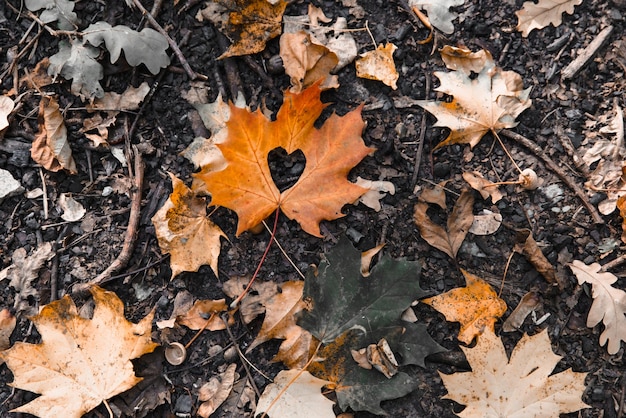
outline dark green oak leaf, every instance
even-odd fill
[[[395,260],[385,256],[375,265],[369,277],[363,277],[360,273],[361,253],[352,246],[346,237],[342,237],[339,242],[326,256],[321,262],[316,272],[309,271],[306,278],[303,299],[312,306],[302,314],[297,324],[313,334],[321,343],[328,344],[346,331],[354,328],[360,330],[364,333],[394,324],[413,301],[426,295],[419,285],[420,267],[418,262],[403,260]]]

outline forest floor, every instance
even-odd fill
[[[538,326],[528,319],[518,332],[500,334],[509,351],[525,333],[534,334],[547,327],[554,352],[563,357],[556,371],[568,369],[589,373],[583,400],[592,407],[566,416],[612,418],[624,413],[626,386],[624,348],[612,356],[598,342],[603,325],[587,328],[586,318],[593,300],[588,287],[579,285],[567,264],[573,260],[605,264],[624,254],[619,211],[602,217],[603,224],[596,223],[577,195],[532,151],[503,135],[502,140],[518,166],[534,169],[544,184],[535,191],[522,191],[515,185],[503,186],[506,196],[495,205],[477,198],[474,213],[484,208],[501,213],[505,223],[493,235],[468,235],[455,261],[423,240],[412,217],[419,191],[448,179],[447,188],[458,193],[464,186],[462,173],[477,170],[495,180],[515,180],[518,173],[503,149],[489,133],[476,147],[454,145],[432,150],[447,134],[446,129],[432,127],[436,119],[414,104],[415,100],[442,98],[434,89],[439,82],[432,72],[446,70],[437,50],[444,45],[466,45],[470,50],[487,49],[501,68],[517,72],[531,91],[532,106],[520,115],[514,131],[530,139],[581,188],[586,180],[562,144],[565,140],[580,152],[612,113],[615,98],[623,107],[624,69],[620,63],[619,44],[624,33],[626,9],[622,2],[584,2],[558,26],[533,31],[526,39],[515,28],[522,1],[468,0],[455,10],[460,14],[450,35],[438,34],[433,42],[420,44],[429,31],[397,1],[364,0],[312,1],[330,17],[346,16],[349,28],[369,28],[376,43],[393,42],[398,48],[393,57],[400,76],[396,91],[376,81],[356,78],[353,63],[338,72],[340,87],[323,93],[322,100],[340,116],[364,103],[364,142],[377,150],[354,169],[349,176],[394,182],[396,193],[382,199],[382,209],[377,212],[362,205],[346,205],[343,218],[321,224],[323,240],[305,233],[296,222],[279,215],[276,236],[288,256],[302,270],[319,261],[345,233],[361,251],[385,242],[384,254],[417,261],[422,265],[421,285],[431,296],[465,285],[459,267],[479,276],[498,289],[516,242],[516,230],[527,228],[567,284],[561,292],[549,291],[549,284],[522,255],[511,257],[501,296],[509,306],[505,318],[530,289],[543,297],[536,316],[550,315]],[[10,172],[26,191],[44,187],[49,206],[44,218],[44,199],[16,195],[0,201],[0,269],[12,264],[12,254],[21,247],[31,252],[45,242],[55,242],[56,257],[42,269],[35,283],[40,306],[65,295],[76,283],[88,281],[107,268],[121,251],[130,215],[129,173],[106,147],[96,148],[79,130],[86,114],[84,103],[70,93],[69,81],[45,87],[57,95],[64,116],[78,173],[42,171],[28,156],[29,143],[38,130],[39,93],[22,85],[20,108],[0,143],[0,167]],[[187,181],[195,169],[180,153],[199,135],[207,135],[194,108],[183,97],[193,84],[173,55],[171,66],[155,76],[141,68],[106,65],[103,89],[120,92],[145,80],[153,89],[140,112],[121,113],[109,136],[124,138],[124,131],[138,118],[130,143],[139,144],[146,167],[137,239],[128,265],[103,286],[122,298],[128,319],[137,322],[156,306],[156,322],[170,317],[176,295],[188,290],[196,299],[223,299],[222,284],[231,277],[253,275],[271,236],[268,232],[235,234],[238,217],[228,209],[218,208],[211,217],[229,237],[222,244],[217,278],[209,266],[171,278],[170,260],[162,255],[151,219],[171,194],[170,172]],[[166,1],[156,18],[178,44],[192,69],[208,78],[201,82],[213,102],[221,91],[229,101],[240,91],[252,109],[263,105],[276,112],[290,83],[288,76],[279,71],[265,72],[269,61],[279,53],[278,39],[271,40],[263,52],[249,56],[218,60],[228,43],[212,24],[195,19],[204,2],[181,2],[177,7]],[[260,392],[283,366],[271,362],[281,341],[265,343],[245,355],[255,369],[249,369],[229,348],[236,343],[245,351],[263,323],[261,317],[246,326],[238,317],[229,331],[203,332],[191,346],[188,360],[181,366],[164,365],[158,383],[169,393],[170,401],[145,414],[156,417],[185,416],[198,408],[194,387],[216,375],[233,361],[244,381],[248,369]],[[0,2],[0,75],[9,68],[11,60],[39,32],[38,39],[17,61],[16,70],[20,75],[57,51],[58,40],[36,24],[27,35],[33,19],[16,13],[21,2],[7,0]],[[383,408],[393,417],[451,417],[463,407],[442,397],[447,393],[438,374],[465,370],[463,362],[426,361],[426,367],[408,371],[419,383],[419,389],[406,396],[382,403]],[[76,2],[76,13],[89,24],[101,20],[134,28],[146,25],[140,12],[119,1]],[[419,322],[427,325],[433,340],[463,358],[456,335],[460,324],[446,322],[442,314],[422,304],[414,308]],[[260,268],[259,281],[301,280],[299,274],[275,245]],[[0,366],[0,417],[36,396],[7,386],[14,378],[7,366]],[[610,24],[615,30],[576,76],[563,81],[560,72]],[[65,223],[56,205],[59,195],[70,192],[88,210],[81,222]],[[37,334],[26,317],[20,319],[10,341],[37,342]],[[15,291],[3,281],[0,290],[0,308],[14,306]],[[366,31],[353,32],[360,53],[373,49],[372,39]],[[296,1],[288,6],[285,15],[306,15],[308,2]],[[13,72],[0,79],[1,94],[14,87]],[[180,329],[176,337],[186,344],[196,332]],[[85,417],[109,416],[102,404]],[[594,206],[606,196],[600,192],[586,196]],[[57,294],[51,295],[51,280],[55,280]],[[214,416],[234,416],[219,409]],[[356,412],[358,418],[374,416],[366,412]],[[619,265],[611,271],[622,278]],[[110,185],[114,193],[102,193]],[[162,338],[155,326],[155,339]]]

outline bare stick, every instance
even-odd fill
[[[423,152],[423,148],[425,139],[426,123],[427,114],[423,111],[422,118],[420,128],[419,143],[418,148],[416,152],[414,164],[414,170],[412,175],[411,184],[411,189],[415,189],[415,188],[419,174],[420,166]],[[425,74],[426,85],[425,86],[425,97],[427,100],[430,93],[430,78],[428,74]]]
[[[167,42],[174,52],[174,53],[183,67],[186,73],[191,80],[194,80],[202,77],[195,72],[190,66],[183,54],[176,43],[168,34],[163,28],[146,9],[142,5],[139,0],[132,0],[134,5],[139,9],[153,27],[166,38]]]
[[[599,224],[605,223],[600,214],[594,206],[589,201],[585,193],[544,151],[536,144],[524,136],[509,130],[505,129],[499,132],[504,136],[517,142],[531,151],[547,165],[576,195],[580,199],[582,203],[593,218],[594,223]]]
[[[128,226],[121,252],[111,265],[96,277],[89,282],[76,284],[72,289],[72,293],[77,294],[84,293],[91,287],[102,284],[108,281],[113,274],[126,266],[130,259],[132,254],[137,236],[141,210],[141,201],[143,184],[144,166],[140,153],[133,145],[134,163],[134,185]]]
[[[581,54],[576,57],[566,68],[561,71],[561,79],[566,80],[572,78],[592,59],[595,54],[602,46],[609,37],[613,30],[613,26],[608,26],[602,30],[590,44],[583,50]]]

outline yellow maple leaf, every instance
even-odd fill
[[[80,316],[74,303],[68,295],[44,307],[39,314],[31,318],[42,337],[40,344],[18,342],[11,348],[0,353],[0,357],[5,361],[15,376],[11,386],[37,393],[42,396],[10,412],[23,412],[42,417],[57,417],[78,418],[108,399],[134,386],[143,379],[135,376],[132,360],[152,351],[159,345],[150,340],[154,310],[136,325],[125,319],[123,302],[113,293],[93,286],[91,292],[95,301],[93,319],[87,319]]]
[[[170,264],[172,271],[172,278],[184,271],[197,271],[203,265],[209,265],[215,274],[218,275],[218,259],[220,252],[220,237],[226,237],[220,228],[208,219],[206,212],[206,202],[204,198],[198,197],[179,179],[170,173],[173,186],[173,190],[168,200],[163,206],[152,218],[161,251],[170,254]]]
[[[319,130],[313,125],[325,107],[320,100],[321,91],[317,83],[298,94],[285,92],[285,100],[274,121],[270,120],[259,110],[252,112],[231,105],[230,119],[226,123],[227,139],[217,144],[227,164],[225,169],[216,172],[213,167],[204,167],[195,177],[201,180],[212,197],[212,204],[229,208],[238,214],[237,235],[257,225],[279,207],[288,218],[299,222],[303,230],[312,235],[321,237],[319,223],[323,220],[333,220],[343,216],[341,209],[345,204],[354,202],[367,190],[347,180],[348,172],[374,150],[365,146],[361,134],[364,127],[360,107],[343,116],[331,115]],[[306,159],[306,166],[296,184],[281,193],[272,178],[268,161],[268,153],[277,148],[283,148],[288,154],[301,149]]]
[[[494,332],[495,321],[506,312],[507,307],[505,302],[499,298],[490,285],[478,277],[462,269],[461,270],[466,280],[466,287],[453,289],[443,294],[420,301],[428,304],[443,314],[448,321],[461,323],[458,339],[466,344],[470,344],[475,336],[482,334],[486,328]]]
[[[399,77],[395,67],[393,56],[394,52],[398,47],[390,42],[385,45],[379,44],[377,49],[361,54],[359,59],[355,61],[357,77],[381,81],[395,90],[397,87],[396,83]]]
[[[530,89],[524,90],[521,77],[513,71],[504,71],[496,66],[490,54],[485,50],[484,64],[474,79],[471,75],[479,61],[470,51],[461,49],[450,62],[450,54],[443,54],[442,58],[448,67],[456,70],[448,72],[434,72],[441,83],[435,90],[453,96],[452,102],[423,100],[417,103],[437,118],[436,127],[448,127],[451,131],[447,138],[437,145],[435,149],[452,144],[469,144],[473,148],[487,132],[497,133],[500,129],[516,127],[515,120],[520,113],[531,105],[529,97]]]

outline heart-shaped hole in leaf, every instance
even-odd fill
[[[272,179],[280,191],[281,193],[295,185],[303,172],[306,164],[306,159],[303,152],[300,150],[296,150],[289,155],[284,148],[278,147],[268,153],[268,163]]]

